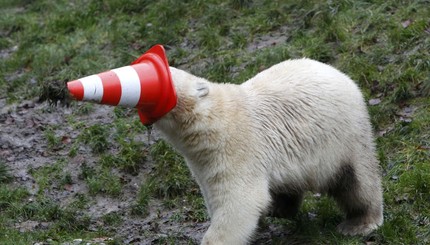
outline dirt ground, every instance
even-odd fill
[[[91,217],[91,229],[96,230],[103,225],[101,217],[112,212],[119,214],[123,218],[123,223],[117,227],[111,229],[114,235],[112,237],[119,238],[125,244],[153,244],[166,237],[175,237],[175,244],[181,244],[198,243],[209,225],[209,221],[199,223],[188,221],[176,221],[171,217],[179,210],[169,210],[162,205],[160,200],[151,200],[149,215],[140,217],[135,215],[131,215],[131,207],[135,200],[137,193],[146,173],[153,163],[152,159],[148,158],[146,165],[139,175],[135,176],[124,173],[120,173],[124,183],[120,196],[116,198],[102,195],[89,195],[86,183],[79,176],[82,164],[95,165],[98,158],[92,154],[90,149],[81,145],[77,155],[69,160],[64,170],[70,173],[72,180],[71,185],[58,186],[58,183],[54,183],[43,191],[46,196],[62,207],[65,207],[82,194],[90,198],[90,204],[82,212]],[[61,107],[53,107],[47,104],[29,100],[16,105],[6,105],[4,98],[0,102],[0,157],[11,168],[14,179],[13,184],[17,186],[25,186],[30,194],[28,202],[34,201],[40,189],[30,171],[54,163],[61,158],[69,159],[68,156],[72,143],[79,135],[79,130],[74,130],[67,122],[68,115],[72,113],[73,108]],[[113,107],[99,105],[94,107],[94,111],[88,115],[74,116],[75,120],[82,121],[89,125],[100,123],[108,123],[112,117]],[[286,235],[280,228],[273,225],[268,225],[260,231],[254,244],[261,244],[268,243],[272,234],[279,238]],[[14,227],[22,231],[32,231],[49,227],[50,222],[28,221],[22,221],[17,220]],[[61,138],[61,144],[53,148],[49,146],[45,134],[46,129],[56,125],[55,136]],[[153,132],[149,138],[146,134],[140,137],[149,147],[157,138],[157,132]],[[111,238],[101,238],[91,242],[95,244],[107,242]],[[45,241],[41,241],[37,244],[44,244]]]
[[[34,101],[25,101],[18,105],[7,106],[4,100],[0,100],[0,151],[0,156],[10,168],[15,181],[14,186],[25,186],[31,195],[27,201],[33,201],[39,188],[30,171],[56,162],[59,158],[67,156],[72,143],[80,133],[66,125],[65,120],[72,112],[72,108],[60,107],[52,107],[45,103],[38,103]],[[190,238],[199,240],[207,227],[208,223],[196,224],[175,224],[168,221],[172,211],[164,210],[161,204],[154,202],[148,216],[143,218],[133,217],[129,214],[131,206],[136,198],[136,194],[143,179],[144,171],[137,176],[122,174],[125,184],[119,198],[114,198],[98,195],[92,197],[91,205],[83,211],[92,218],[94,229],[96,229],[99,218],[111,212],[116,212],[122,215],[124,222],[116,232],[123,238],[124,243],[131,244],[150,244],[160,237],[169,235],[178,232]],[[66,206],[79,194],[88,195],[88,189],[84,180],[78,178],[82,164],[95,164],[96,159],[90,151],[91,150],[81,146],[77,155],[66,164],[66,169],[71,175],[73,184],[65,186],[53,186],[48,190],[44,190],[45,195],[61,206]],[[107,123],[113,111],[113,107],[101,106],[96,106],[94,112],[86,116],[76,117],[76,120],[84,121],[89,125],[102,122]],[[61,138],[61,145],[53,150],[48,147],[48,143],[44,134],[46,128],[59,124],[60,128],[55,130],[55,135]],[[14,226],[23,231],[30,231],[50,224],[45,222],[27,221],[21,223],[17,222]],[[152,237],[148,237],[146,231],[151,231]]]

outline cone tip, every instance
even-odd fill
[[[82,100],[84,95],[84,89],[82,84],[79,80],[75,80],[67,83],[67,87],[69,91],[69,92],[74,98],[78,100]]]

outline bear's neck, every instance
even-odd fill
[[[184,119],[179,115],[174,115],[177,119],[173,130],[166,134],[168,141],[186,158],[188,163],[203,165],[209,162],[214,162],[215,158],[222,156],[224,154],[229,154],[229,150],[234,142],[247,141],[247,136],[237,132],[243,132],[245,123],[249,118],[247,111],[242,108],[247,106],[244,92],[240,85],[224,84],[211,84],[210,93],[204,105],[196,103],[193,114]],[[186,122],[179,120],[185,120]]]

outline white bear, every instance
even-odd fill
[[[258,225],[259,218],[273,208],[274,216],[292,216],[298,210],[305,191],[325,193],[332,196],[346,213],[346,220],[337,227],[340,232],[347,235],[368,234],[383,223],[383,202],[379,164],[376,158],[371,126],[365,102],[359,89],[349,77],[330,66],[310,59],[287,60],[263,71],[241,85],[212,83],[171,66],[172,79],[178,95],[177,106],[153,125],[184,157],[203,194],[212,223],[203,238],[202,244],[245,244],[249,242]]]

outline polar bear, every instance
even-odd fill
[[[339,232],[349,235],[366,235],[383,223],[383,202],[379,164],[376,158],[371,126],[365,102],[357,85],[347,76],[331,66],[309,59],[286,60],[263,71],[241,85],[212,83],[171,66],[171,74],[178,98],[177,107],[153,124],[164,138],[182,154],[203,195],[212,223],[203,237],[202,244],[247,244],[258,226],[259,217],[273,209],[275,216],[292,216],[299,208],[305,191],[326,193],[334,198],[346,214],[346,220],[337,227]]]

